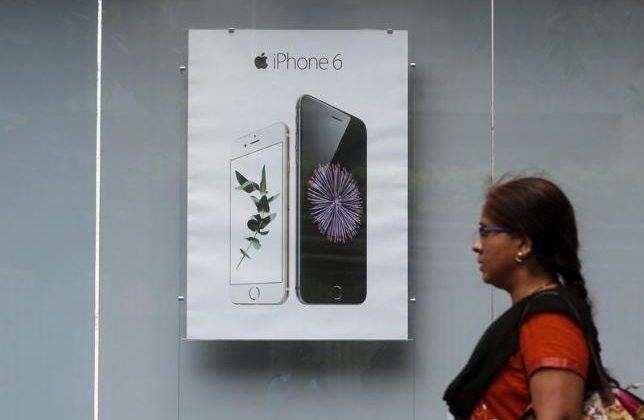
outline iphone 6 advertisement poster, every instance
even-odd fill
[[[188,95],[188,141],[186,338],[198,340],[399,340],[408,338],[407,237],[408,64],[406,31],[362,30],[249,30],[189,30]]]

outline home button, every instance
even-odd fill
[[[257,287],[251,287],[249,290],[249,296],[251,300],[256,300],[259,298],[260,294],[260,289]]]
[[[341,300],[343,295],[342,292],[342,287],[338,285],[334,285],[331,289],[331,296],[333,300],[337,301]]]

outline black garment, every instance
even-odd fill
[[[516,303],[490,325],[478,342],[469,360],[463,369],[448,387],[443,397],[447,404],[451,413],[458,419],[465,419],[469,418],[473,410],[498,372],[504,367],[511,356],[518,350],[520,326],[524,318],[531,314],[542,312],[557,312],[565,314],[579,323],[578,318],[570,305],[574,306],[581,319],[581,326],[587,338],[592,339],[599,352],[599,345],[597,339],[597,331],[593,321],[589,306],[572,291],[565,287],[561,286],[555,289],[551,289],[536,293],[525,298]],[[597,375],[591,364],[587,385],[587,389],[596,389]]]

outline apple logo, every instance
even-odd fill
[[[262,52],[260,56],[258,56],[254,59],[254,63],[257,69],[265,69],[268,67],[267,60],[268,57],[266,57],[264,52]]]

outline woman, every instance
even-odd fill
[[[478,235],[471,247],[477,256],[483,281],[508,292],[513,305],[492,324],[481,338],[467,364],[448,388],[444,397],[452,413],[457,419],[518,419],[531,409],[538,419],[580,419],[585,392],[597,387],[597,375],[590,361],[587,338],[599,349],[597,334],[592,318],[584,279],[580,272],[577,231],[573,208],[564,193],[552,182],[536,177],[521,177],[499,182],[488,191],[479,224]]]

